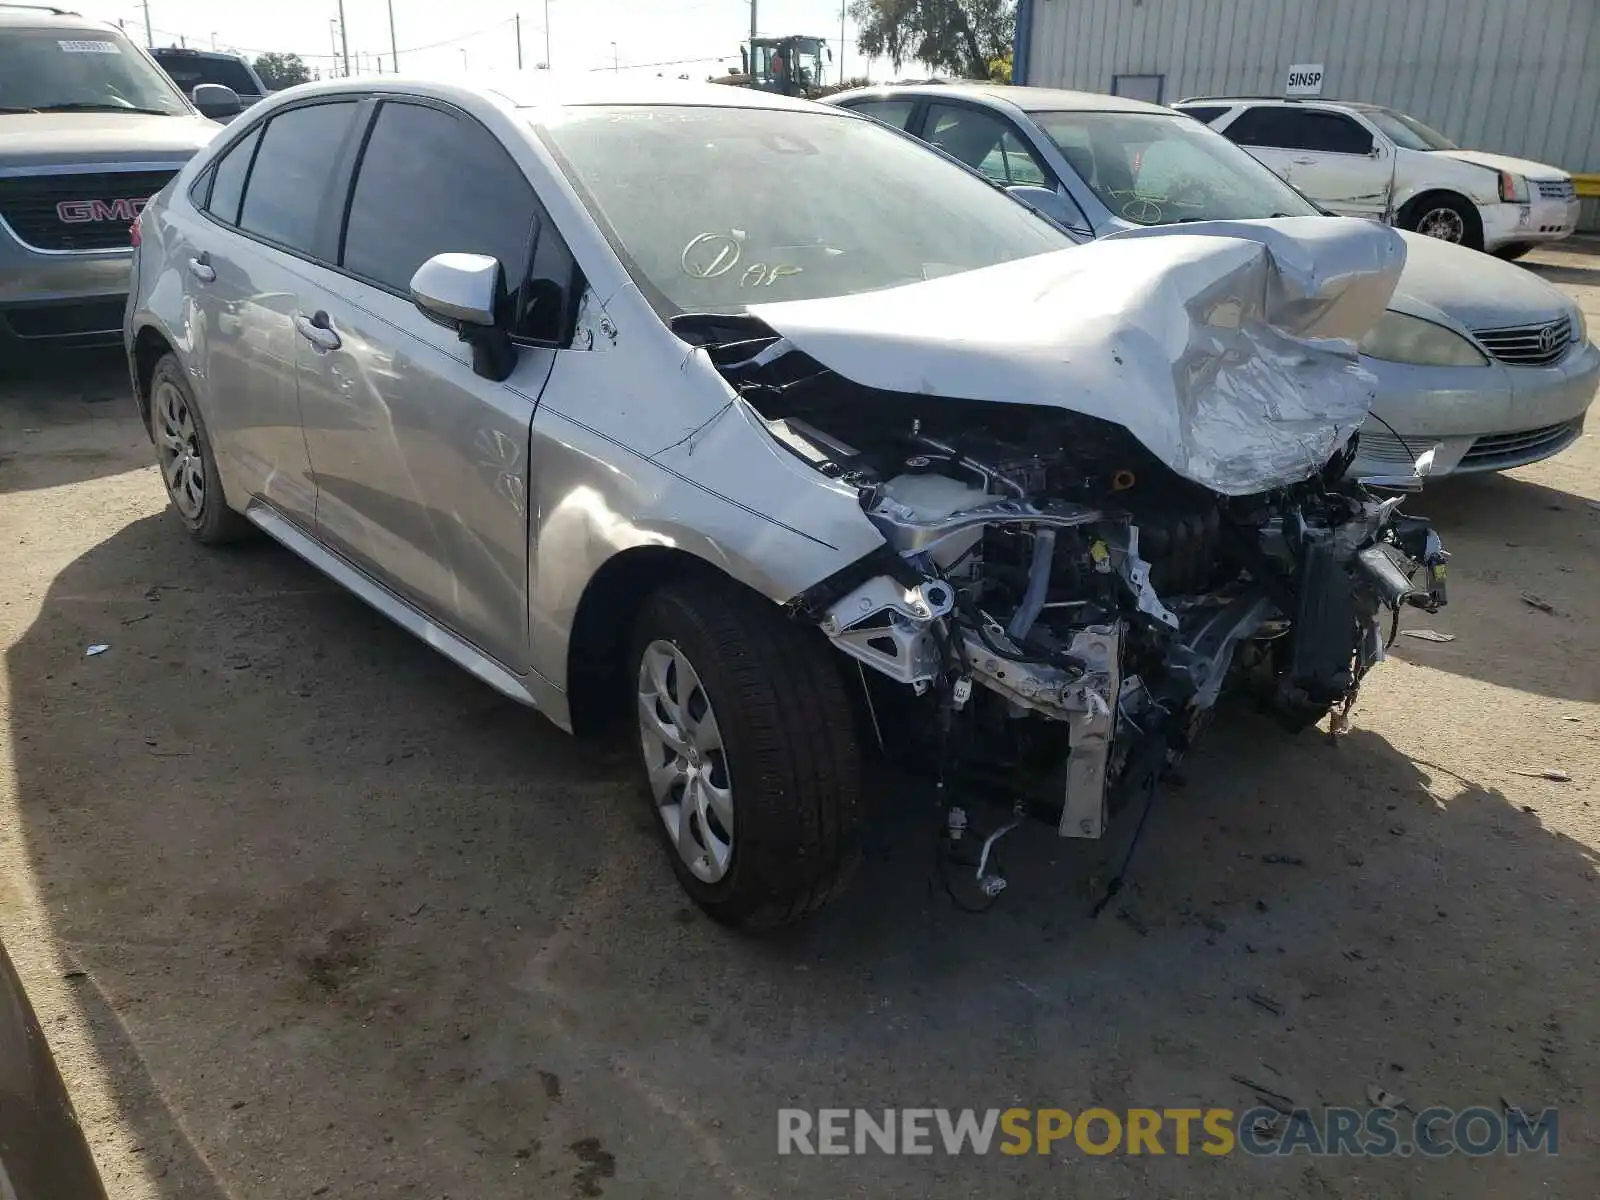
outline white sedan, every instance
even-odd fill
[[[1312,200],[1341,215],[1378,217],[1424,235],[1515,258],[1538,244],[1568,238],[1576,228],[1580,206],[1572,176],[1560,168],[1529,160],[1462,148],[1414,117],[1378,105],[1326,100],[1207,98],[1180,101],[1175,108],[1214,127]]]

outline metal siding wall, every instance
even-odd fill
[[[1109,92],[1115,73],[1164,73],[1166,100],[1202,93],[1278,94],[1289,63],[1320,60],[1326,66],[1328,95],[1388,104],[1439,128],[1461,144],[1550,162],[1574,171],[1600,172],[1600,0],[1034,0],[1030,84]]]

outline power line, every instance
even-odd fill
[[[696,58],[650,62],[619,64],[613,66],[589,68],[591,72],[608,71],[617,71],[625,69],[637,69],[666,66],[689,65],[710,62],[721,63],[730,56],[725,55]]]
[[[513,23],[514,18],[509,18],[470,33],[422,45],[399,48],[398,54],[405,54],[439,48],[471,40],[493,32]],[[228,41],[229,48],[237,52],[251,54],[271,53],[292,54],[302,59],[338,59],[340,55],[323,52],[307,52],[283,50],[275,47],[270,48],[243,46]],[[174,39],[188,36],[174,31],[158,28],[154,32]]]

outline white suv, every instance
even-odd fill
[[[1331,211],[1344,215],[1377,217],[1410,230],[1514,258],[1538,244],[1568,237],[1574,230],[1580,209],[1572,176],[1556,167],[1522,159],[1461,148],[1413,117],[1379,106],[1341,101],[1196,97],[1173,106],[1223,133],[1305,195]]]

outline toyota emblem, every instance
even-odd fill
[[[1544,326],[1540,331],[1538,337],[1539,352],[1543,355],[1550,355],[1557,349],[1559,341],[1559,332],[1556,324]]]

